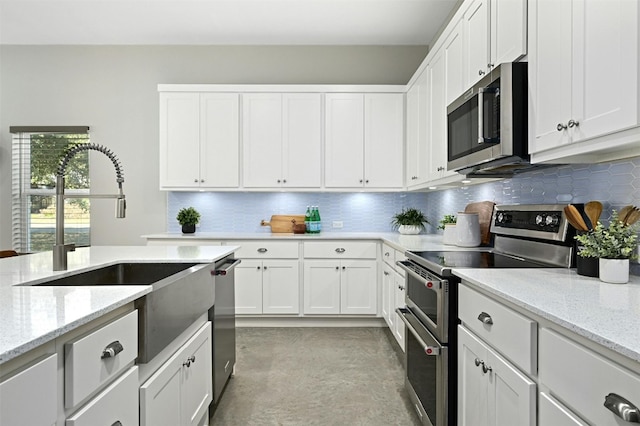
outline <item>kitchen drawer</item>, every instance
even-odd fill
[[[53,354],[21,370],[21,371],[0,383],[0,425],[26,426],[37,425],[50,425],[56,423],[58,397],[57,374],[57,355]],[[33,408],[37,405],[37,409]]]
[[[479,337],[491,345],[524,371],[532,375],[536,375],[536,359],[537,323],[530,319],[495,301],[471,289],[465,285],[459,285],[459,317],[462,322]]]
[[[127,367],[134,362],[138,354],[138,312],[134,311],[86,335],[65,344],[65,407],[70,408],[75,406],[103,385],[111,380]],[[113,356],[103,358],[103,351],[110,347],[117,347],[117,341],[123,349]]]
[[[382,257],[385,263],[386,263],[395,269],[396,267],[395,262],[396,250],[389,245],[383,242],[382,247]]]
[[[560,426],[586,426],[588,425],[578,418],[565,407],[551,396],[541,392],[539,395],[539,404],[538,411],[539,415],[538,419],[541,426],[547,425]]]
[[[131,367],[131,368],[83,407],[66,420],[65,426],[93,426],[100,425],[109,426],[114,425],[131,426],[135,426],[139,424],[138,402],[138,367]]]
[[[286,258],[297,259],[299,256],[299,246],[298,242],[285,242],[263,241],[234,241],[226,243],[241,247],[235,253],[236,257],[241,259],[258,258]]]
[[[544,328],[540,331],[539,376],[540,382],[549,388],[552,394],[589,423],[600,426],[630,424],[625,422],[604,406],[605,398],[610,394],[616,394],[624,398],[640,409],[640,376],[616,364],[600,355],[577,343],[548,329]]]
[[[395,260],[396,262],[400,261],[404,261],[408,259],[403,251],[396,250],[395,253]],[[403,277],[405,277],[405,270],[395,264],[393,265],[396,271],[397,272]]]
[[[304,258],[330,258],[373,259],[377,258],[377,242],[336,241],[321,242],[304,242]]]

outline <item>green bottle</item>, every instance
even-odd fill
[[[307,206],[306,212],[305,215],[305,232],[307,233],[311,233],[311,213],[310,206]]]
[[[321,225],[321,219],[318,207],[316,205],[314,213],[315,211],[316,229],[316,233],[320,233],[321,231],[322,226]]]

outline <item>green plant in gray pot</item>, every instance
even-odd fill
[[[176,217],[177,221],[182,227],[182,234],[190,234],[195,232],[196,226],[199,222],[201,217],[199,212],[194,208],[190,207],[180,209]]]

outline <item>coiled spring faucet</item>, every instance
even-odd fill
[[[124,180],[120,162],[113,152],[104,146],[96,144],[82,144],[74,145],[68,149],[58,165],[56,180],[56,219],[55,242],[53,249],[53,271],[61,271],[67,269],[67,252],[75,250],[75,244],[64,244],[64,202],[65,198],[116,198],[116,218],[125,218],[126,203],[125,196],[123,192],[122,184]],[[66,168],[69,162],[79,152],[91,150],[100,152],[106,155],[112,162],[115,168],[116,174],[116,181],[118,185],[118,194],[65,195],[64,192]]]

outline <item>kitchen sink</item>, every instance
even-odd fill
[[[129,285],[151,285],[154,290],[133,302],[138,312],[138,363],[147,363],[215,304],[214,277],[215,263],[155,263],[119,263],[31,285],[38,286],[80,286]]]
[[[119,263],[60,278],[55,278],[51,280],[36,284],[36,286],[83,286],[106,285],[151,285],[177,273],[193,267],[195,263]]]

